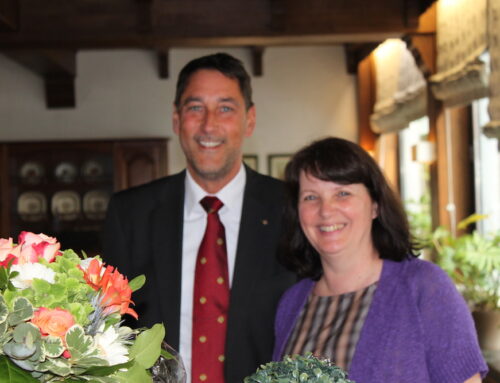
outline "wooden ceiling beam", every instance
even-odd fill
[[[253,75],[257,77],[259,77],[263,75],[263,56],[265,48],[261,46],[254,46],[249,49],[251,49],[252,61],[252,67]]]
[[[76,61],[76,51],[49,50],[37,51],[12,50],[2,52],[8,57],[44,78],[45,86],[46,102],[47,108],[70,108],[76,106],[75,78],[77,74]]]
[[[40,49],[54,47],[79,49],[127,47],[152,48],[162,46],[211,45],[222,42],[225,46],[244,41],[246,46],[280,44],[284,41],[293,44],[317,42],[334,43],[360,42],[375,35],[401,35],[412,31],[418,20],[418,11],[432,0],[379,0],[373,3],[362,0],[339,1],[267,0],[214,0],[209,2],[205,0],[105,0],[74,0],[62,3],[58,0],[23,0],[20,4],[20,25],[15,33],[0,31],[0,48],[17,48]],[[0,0],[4,2],[17,0]]]
[[[0,31],[5,31],[10,32],[14,31],[18,29],[19,0],[0,0]]]
[[[364,43],[352,44],[344,44],[344,48],[346,56],[346,64],[347,72],[354,75],[358,73],[358,64],[363,60],[370,55],[370,54],[382,41],[377,42]]]
[[[162,79],[168,79],[169,77],[170,72],[169,67],[169,51],[168,49],[164,49],[162,50],[158,50],[158,54],[157,52],[158,58],[158,64],[159,78]]]

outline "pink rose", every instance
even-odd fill
[[[19,262],[20,264],[37,262],[39,258],[43,258],[49,262],[54,262],[55,256],[59,254],[60,244],[56,238],[50,237],[42,233],[36,234],[30,232],[22,231],[18,239],[21,250],[19,257]]]
[[[64,337],[69,328],[75,324],[75,321],[71,313],[66,310],[58,308],[52,309],[42,307],[35,311],[35,312],[31,322],[39,328],[42,335],[50,335],[58,337],[64,340]]]
[[[0,267],[6,267],[10,259],[14,258],[13,263],[17,263],[17,258],[19,257],[21,248],[20,246],[14,246],[12,238],[6,239],[0,237]]]

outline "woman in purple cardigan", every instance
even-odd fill
[[[434,264],[416,259],[416,248],[410,236],[407,219],[400,201],[391,189],[375,161],[357,144],[338,138],[328,138],[313,143],[298,152],[287,166],[285,175],[288,188],[288,201],[285,221],[288,226],[282,262],[304,278],[285,293],[278,308],[275,325],[276,337],[274,359],[279,360],[285,355],[302,354],[309,351],[320,357],[326,357],[348,371],[349,378],[360,383],[478,383],[488,371],[478,345],[474,326],[468,307],[446,274]]]

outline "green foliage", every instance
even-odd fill
[[[141,275],[134,278],[134,279],[129,282],[129,285],[132,291],[132,292],[136,291],[142,287],[145,284],[146,278],[144,275]]]
[[[106,313],[101,305],[100,295],[88,284],[80,267],[81,260],[73,250],[65,250],[50,263],[41,257],[37,262],[54,271],[54,280],[34,278],[25,288],[15,288],[12,280],[20,274],[16,271],[11,271],[11,265],[0,267],[0,383],[40,382],[51,383],[57,382],[76,383],[118,383],[153,382],[148,370],[160,356],[161,345],[165,332],[163,325],[156,325],[152,328],[132,331],[126,327],[121,327],[122,316],[118,312]],[[61,309],[69,311],[76,323],[67,330],[63,339],[50,335],[42,334],[40,328],[31,322],[37,310],[42,307],[48,309]],[[116,331],[114,339],[100,338],[100,342],[95,337],[97,333],[107,330],[113,326]],[[109,366],[112,361],[110,350],[101,349],[109,344],[119,358],[128,362]],[[145,278],[141,276],[131,280],[131,289],[136,290],[143,286]],[[134,343],[130,338],[131,334],[139,334]]]
[[[29,373],[18,368],[9,360],[9,358],[3,355],[0,355],[0,383],[36,383],[39,381],[32,377]]]
[[[271,362],[262,366],[252,375],[244,379],[244,383],[298,383],[302,382],[313,383],[355,383],[348,379],[346,374],[343,370],[326,360],[321,360],[314,357],[311,353],[307,353],[306,355],[285,356],[283,360],[279,362]]]
[[[138,363],[145,369],[151,368],[160,355],[161,343],[165,335],[165,330],[163,324],[155,324],[152,328],[142,332],[137,338],[129,352],[130,357],[134,359]]]
[[[456,237],[443,227],[438,227],[428,238],[426,244],[435,251],[436,261],[450,276],[473,310],[495,310],[499,308],[500,300],[500,232],[485,235],[481,235],[476,231]],[[457,224],[459,229],[464,229],[469,225],[485,218],[485,215],[473,214]]]

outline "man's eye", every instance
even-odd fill
[[[229,112],[233,110],[233,108],[229,106],[221,106],[221,108],[220,108],[222,112]]]
[[[351,194],[347,191],[339,191],[338,194],[339,197],[345,197],[350,195]]]
[[[187,110],[190,111],[198,111],[202,110],[202,106],[200,105],[189,105],[188,107],[187,105]]]

